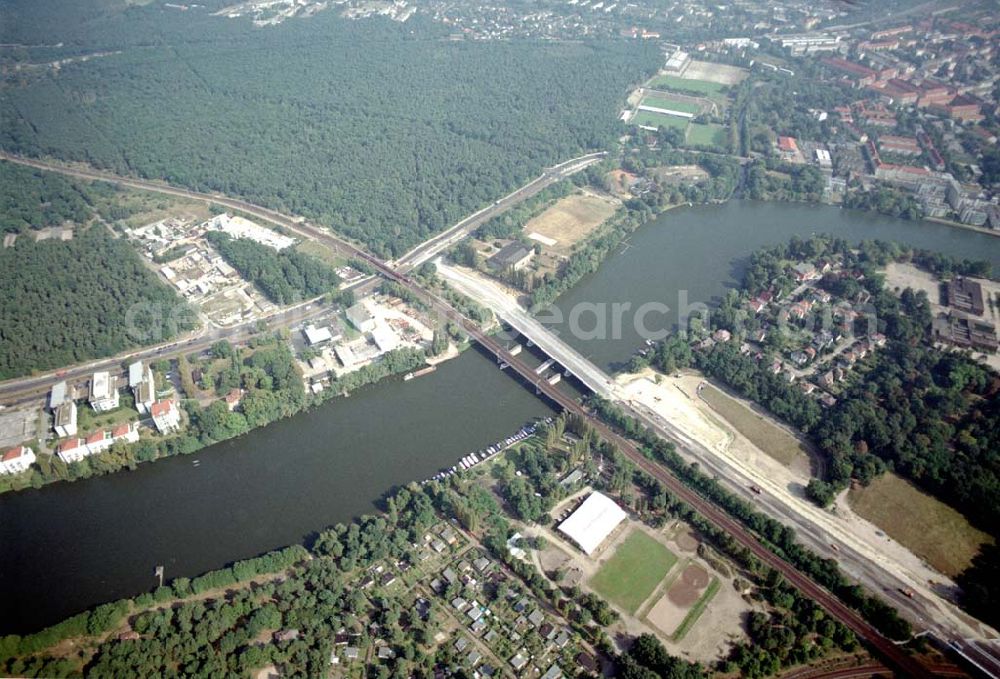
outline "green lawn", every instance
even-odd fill
[[[681,78],[677,76],[667,75],[662,75],[654,78],[648,83],[649,87],[657,89],[665,89],[705,96],[722,94],[724,85],[708,81],[687,79]]]
[[[646,111],[638,111],[631,121],[633,124],[641,126],[675,128],[684,131],[688,124],[688,119],[669,115]]]
[[[650,94],[644,97],[641,102],[642,105],[668,109],[685,113],[698,114],[702,107],[696,103],[681,100],[665,95]]]
[[[727,129],[724,125],[710,124],[692,123],[687,131],[687,136],[686,140],[688,144],[694,146],[719,148],[726,149],[728,138]]]
[[[633,530],[618,547],[613,555],[590,580],[589,584],[598,594],[630,613],[634,613],[656,588],[677,561],[677,557],[664,546],[640,530]]]

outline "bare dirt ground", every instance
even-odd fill
[[[558,254],[567,256],[571,253],[573,245],[582,241],[614,213],[618,206],[616,201],[591,193],[580,193],[563,198],[526,224],[523,232],[530,237],[536,235],[542,238],[534,238]]]
[[[521,534],[530,537],[541,535],[546,539],[546,547],[540,552],[532,552],[532,561],[546,574],[560,568],[565,575],[558,584],[566,586],[576,584],[586,591],[593,591],[586,585],[632,530],[641,530],[666,546],[680,559],[667,574],[664,580],[641,606],[636,615],[617,609],[622,618],[608,632],[613,636],[618,633],[634,636],[647,632],[658,636],[672,654],[708,663],[725,657],[734,641],[745,638],[743,622],[746,613],[752,608],[731,585],[729,579],[715,572],[697,556],[697,551],[700,543],[687,524],[678,521],[663,530],[656,530],[645,524],[631,520],[622,524],[593,557],[588,557],[555,530],[542,526],[518,527]],[[654,603],[666,597],[666,592],[693,563],[698,570],[719,578],[722,586],[698,621],[680,642],[673,641],[668,637],[685,616],[685,611],[672,627],[659,627],[650,617]],[[557,516],[588,488],[554,507],[551,516]]]
[[[947,310],[941,303],[940,284],[931,273],[922,270],[913,265],[905,263],[892,262],[887,265],[885,272],[886,279],[885,284],[888,289],[901,291],[908,287],[918,292],[924,290],[931,304],[932,312],[936,313]]]
[[[678,378],[660,375],[659,385],[654,382],[652,370],[634,375],[621,375],[616,380],[621,397],[631,401],[634,406],[650,411],[672,424],[687,438],[698,440],[716,459],[727,475],[737,478],[748,499],[755,499],[748,489],[752,483],[763,490],[760,502],[766,502],[772,511],[808,519],[812,539],[863,555],[865,563],[871,562],[904,581],[908,587],[920,593],[929,604],[923,611],[926,623],[940,620],[959,626],[979,627],[978,623],[973,623],[951,603],[957,588],[951,579],[852,510],[845,499],[846,491],[838,498],[833,511],[820,509],[805,497],[804,489],[809,477],[801,471],[787,467],[760,450],[728,424],[695,394],[697,385],[705,378],[692,370]],[[702,625],[700,620],[694,632]]]
[[[692,60],[687,68],[681,76],[686,79],[693,79],[709,81],[725,85],[733,85],[742,82],[750,73],[745,69],[728,65],[711,62]]]
[[[811,463],[808,451],[803,441],[785,428],[778,425],[746,404],[710,384],[706,384],[700,389],[699,396],[723,419],[756,446],[783,464],[793,468],[804,475],[811,473]]]
[[[665,166],[654,168],[651,173],[661,182],[672,185],[689,184],[708,179],[709,176],[707,172],[697,165],[679,165],[677,166]]]
[[[617,169],[609,172],[606,176],[610,190],[616,195],[620,197],[628,197],[631,195],[629,189],[631,182],[635,180],[637,176],[623,170]]]

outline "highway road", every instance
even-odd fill
[[[770,480],[761,474],[750,475],[641,404],[629,400],[611,378],[527,312],[496,283],[462,269],[437,262],[438,273],[456,289],[492,310],[504,321],[574,375],[594,393],[615,403],[662,437],[673,442],[681,454],[721,481],[732,492],[752,499],[768,515],[795,529],[799,540],[815,552],[840,562],[846,571],[872,591],[889,600],[919,627],[931,629],[939,638],[952,639],[995,637],[995,632],[931,591],[926,582],[918,582],[883,553],[881,548],[858,538],[842,520],[800,498],[793,502],[777,488],[770,492]],[[766,489],[761,496],[751,496],[747,489],[752,486]],[[909,598],[900,590],[911,590],[915,596]]]
[[[470,215],[443,232],[429,239],[402,256],[394,262],[386,262],[398,271],[407,272],[430,260],[460,241],[489,220],[505,212],[512,207],[537,194],[549,186],[578,172],[606,157],[608,152],[596,152],[572,159],[546,169],[539,177],[490,205]]]
[[[162,182],[123,177],[88,168],[17,156],[0,151],[0,159],[81,179],[103,181],[122,186],[205,202],[253,216],[267,223],[284,228],[304,238],[320,242],[343,256],[378,262],[358,246],[302,219],[296,218],[241,200],[217,194],[202,193],[172,186]],[[65,380],[72,382],[85,380],[95,371],[118,369],[122,363],[138,360],[158,360],[205,349],[221,338],[237,343],[253,336],[256,325],[255,321],[226,328],[204,328],[196,333],[168,342],[30,377],[0,382],[0,403],[14,405],[38,399],[48,392],[53,384]],[[572,175],[605,157],[607,152],[595,152],[569,160],[547,169],[539,177],[418,246],[402,257],[397,264],[407,270],[419,265],[449,247],[486,221],[509,210],[555,182]],[[285,308],[265,319],[270,327],[283,327],[307,320],[322,313],[322,309],[305,310],[315,299]],[[371,277],[354,282],[350,287],[360,294],[368,294],[377,284],[377,280]]]
[[[111,176],[90,170],[57,166],[42,162],[0,155],[10,160],[42,169],[50,169],[81,178],[108,181],[135,188],[202,200],[247,213],[323,243],[345,255],[366,261],[381,275],[398,283],[429,304],[433,311],[463,327],[470,337],[536,387],[537,391],[567,411],[585,418],[597,432],[647,473],[656,478],[674,495],[688,504],[715,526],[729,534],[764,563],[778,570],[794,585],[855,632],[882,660],[905,676],[919,678],[933,676],[930,672],[903,650],[884,637],[851,608],[771,552],[731,516],[690,489],[665,468],[646,459],[633,443],[617,434],[575,400],[535,374],[533,370],[510,354],[502,344],[482,331],[443,300],[403,274],[351,244],[307,223],[246,202],[217,195],[201,194],[156,183]],[[197,345],[199,338],[184,340],[188,345]],[[116,363],[126,359],[116,357],[108,360]],[[151,348],[152,356],[162,349]],[[53,382],[66,376],[58,374]],[[181,348],[194,350],[194,346]]]
[[[584,418],[598,434],[615,446],[639,468],[658,480],[675,496],[689,505],[717,528],[731,535],[734,540],[746,548],[765,564],[781,572],[784,577],[807,596],[813,599],[831,615],[847,626],[885,662],[903,676],[918,679],[934,676],[931,672],[904,650],[883,636],[855,611],[843,603],[838,598],[769,550],[734,518],[689,488],[668,470],[646,458],[631,441],[619,435],[574,399],[535,374],[534,370],[513,356],[501,342],[481,331],[477,325],[462,316],[445,302],[402,274],[383,266],[380,270],[387,277],[399,283],[424,300],[443,317],[461,325],[468,335],[499,360],[507,364],[525,380],[534,385],[538,392],[566,411]]]

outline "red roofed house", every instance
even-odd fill
[[[802,157],[794,137],[779,136],[777,142],[779,153],[784,161],[802,161]]]
[[[31,448],[22,445],[11,448],[4,452],[0,460],[0,474],[14,474],[23,472],[28,470],[31,464],[35,462],[36,456]]]
[[[180,413],[173,401],[169,400],[160,400],[155,402],[150,409],[153,421],[158,431],[165,434],[173,431],[180,427]]]
[[[133,422],[129,423],[124,423],[116,427],[112,431],[112,438],[115,442],[120,440],[131,443],[138,441],[139,437],[138,426]]]
[[[225,399],[227,407],[230,412],[234,411],[239,405],[241,401],[243,393],[243,390],[234,388],[226,395]]]
[[[109,432],[103,430],[86,436],[86,445],[91,454],[98,454],[106,450],[111,447],[113,440]]]
[[[61,442],[57,448],[57,456],[64,462],[68,464],[73,462],[77,462],[88,456],[90,452],[86,446],[84,440],[79,438],[71,438]]]

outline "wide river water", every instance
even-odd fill
[[[32,631],[95,604],[151,589],[155,565],[164,565],[167,579],[192,575],[307,538],[314,531],[365,512],[392,487],[423,479],[467,454],[511,433],[530,419],[551,414],[548,406],[474,350],[425,376],[405,383],[395,379],[194,454],[140,466],[136,471],[0,496],[0,634]],[[736,284],[752,250],[814,233],[829,233],[854,241],[865,239],[895,240],[961,257],[987,258],[1000,268],[1000,238],[931,223],[913,222],[826,207],[732,201],[724,205],[674,209],[637,231],[596,271],[557,303],[567,313],[577,304],[661,302],[676,310],[680,291],[687,291],[688,302],[712,302]],[[643,341],[632,325],[626,321],[619,336],[587,340],[562,332],[569,342],[603,368],[627,361]]]

